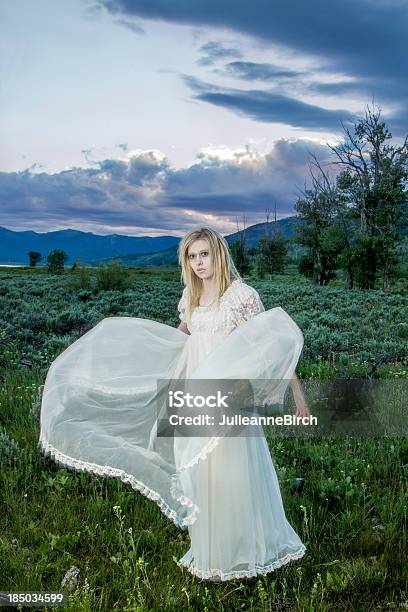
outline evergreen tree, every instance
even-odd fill
[[[230,248],[231,254],[236,267],[239,273],[242,275],[248,274],[250,271],[250,262],[248,254],[245,248],[245,243],[241,240],[237,240],[233,242]]]

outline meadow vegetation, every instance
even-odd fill
[[[406,438],[267,438],[279,477],[287,517],[308,548],[304,558],[266,575],[245,580],[213,584],[201,582],[175,563],[189,548],[188,535],[166,518],[155,504],[120,481],[65,469],[37,450],[41,390],[49,366],[61,352],[106,316],[143,317],[177,327],[179,320],[176,307],[183,288],[178,268],[120,270],[117,266],[109,272],[79,266],[74,272],[52,275],[39,268],[0,269],[0,497],[0,561],[1,589],[12,591],[60,591],[62,578],[73,565],[80,571],[71,588],[67,609],[75,612],[105,610],[256,610],[398,610],[407,605],[407,507],[408,442]],[[243,280],[257,289],[266,309],[281,305],[301,327],[306,342],[297,370],[298,379],[368,378],[401,379],[408,378],[406,269],[402,269],[391,291],[346,289],[340,280],[322,287],[299,275],[294,265],[270,281],[249,275]],[[304,478],[304,487],[298,492],[293,487],[296,478]]]

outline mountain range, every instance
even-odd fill
[[[50,250],[61,249],[67,253],[68,259],[65,265],[72,265],[76,260],[91,265],[98,265],[100,261],[107,262],[112,259],[116,259],[125,265],[134,266],[170,265],[177,262],[177,250],[181,237],[169,236],[148,237],[148,236],[136,237],[114,234],[104,236],[78,230],[69,229],[40,233],[33,231],[14,231],[0,226],[0,264],[29,265],[28,251],[40,252],[43,258],[39,265],[44,265]],[[286,239],[290,239],[293,235],[295,225],[299,220],[295,216],[282,219],[273,223],[261,223],[245,228],[245,234],[246,244],[248,248],[256,247],[263,233],[268,229],[278,228]],[[242,230],[232,234],[224,236],[229,245],[240,238]]]
[[[41,253],[44,258],[39,264],[45,264],[48,253],[55,249],[63,249],[69,257],[67,264],[72,264],[78,259],[84,263],[101,260],[108,260],[113,257],[129,253],[134,254],[163,250],[178,244],[179,238],[172,236],[146,237],[133,237],[124,235],[112,234],[104,236],[78,230],[70,229],[41,233],[33,231],[15,231],[0,227],[0,264],[18,264],[27,265],[29,261],[28,251],[35,251]]]

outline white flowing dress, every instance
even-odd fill
[[[266,439],[263,435],[221,438],[205,460],[198,463],[195,486],[197,504],[201,510],[195,523],[188,526],[192,546],[178,562],[198,578],[217,581],[249,577],[272,571],[292,560],[301,558],[305,554],[306,548],[286,518],[277,476]],[[265,310],[257,291],[242,281],[235,280],[221,297],[219,310],[215,305],[196,307],[187,321],[186,312],[187,293],[185,288],[178,306],[180,319],[186,322],[190,333],[181,362],[181,369],[186,363],[185,378],[189,377],[209,353],[234,329]]]
[[[186,317],[187,289],[183,291],[178,307],[181,319],[186,322],[191,335],[157,321],[133,317],[106,317],[73,343],[54,360],[48,371],[42,395],[39,449],[61,464],[76,470],[120,479],[156,503],[164,514],[178,527],[189,530],[191,547],[177,563],[201,579],[220,581],[249,577],[268,572],[304,555],[306,548],[285,517],[278,480],[261,425],[259,435],[234,437],[162,436],[159,427],[167,410],[169,388],[160,386],[160,381],[231,379],[250,380],[254,393],[254,407],[266,398],[281,405],[303,347],[303,332],[280,306],[266,312],[255,289],[237,279],[227,289],[214,306],[195,308],[190,317]],[[269,387],[265,395],[264,379]]]

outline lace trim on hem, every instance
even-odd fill
[[[254,568],[247,570],[235,570],[228,572],[224,572],[220,569],[202,570],[195,567],[193,563],[193,559],[183,561],[181,560],[177,561],[177,565],[180,567],[184,567],[191,573],[197,577],[204,580],[209,579],[216,578],[220,581],[225,581],[233,579],[248,578],[273,571],[293,560],[301,559],[305,554],[306,548],[303,544],[298,550],[293,553],[290,553],[266,566],[255,564]]]
[[[50,444],[40,437],[37,446],[45,455],[50,455],[58,463],[66,467],[72,468],[77,471],[87,471],[96,475],[114,477],[118,478],[122,481],[129,484],[149,499],[155,501],[158,506],[165,516],[173,521],[178,528],[187,529],[187,525],[192,524],[196,520],[199,510],[195,504],[185,496],[175,497],[175,499],[185,506],[192,507],[193,511],[186,517],[180,521],[175,511],[171,509],[159,494],[131,475],[120,469],[88,462],[76,459],[62,453],[56,449]]]

